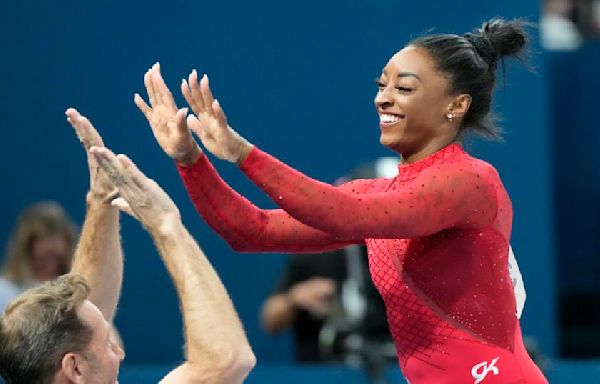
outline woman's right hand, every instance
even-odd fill
[[[189,166],[196,162],[202,153],[200,148],[194,139],[187,125],[186,120],[187,108],[178,109],[171,93],[165,83],[160,72],[160,64],[156,63],[144,76],[144,82],[149,99],[150,107],[139,94],[135,94],[134,98],[134,102],[146,117],[152,129],[152,131],[157,141],[166,154],[178,163]]]

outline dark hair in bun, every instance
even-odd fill
[[[531,24],[522,20],[508,21],[497,17],[484,23],[481,28],[462,36],[447,34],[428,35],[416,38],[408,44],[423,48],[428,51],[437,63],[437,69],[442,72],[448,77],[450,85],[449,94],[468,93],[472,99],[470,107],[463,119],[461,130],[471,130],[490,138],[501,139],[501,133],[495,122],[494,116],[490,113],[493,89],[495,84],[495,74],[498,64],[503,63],[504,57],[514,57],[523,62],[528,38],[526,27]]]

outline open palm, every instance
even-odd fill
[[[66,110],[67,121],[71,124],[75,131],[87,154],[88,164],[90,176],[90,192],[93,196],[108,202],[114,198],[117,194],[116,188],[109,179],[107,175],[101,170],[95,158],[90,153],[90,147],[104,147],[103,140],[93,125],[86,117],[81,115],[75,108],[70,108]]]
[[[165,153],[177,162],[193,162],[193,158],[199,156],[200,150],[197,144],[194,140],[187,126],[186,121],[187,108],[178,109],[171,93],[165,83],[160,72],[160,64],[156,63],[144,76],[144,81],[150,104],[149,106],[138,93],[134,96],[135,103],[145,116],[151,127],[154,135],[157,141]]]
[[[181,86],[182,92],[186,100],[196,115],[197,116],[189,115],[187,121],[189,128],[198,135],[206,149],[218,158],[236,163],[240,161],[251,150],[251,145],[228,125],[225,114],[218,100],[215,100],[210,89],[208,77],[205,74],[199,82],[198,80],[197,73],[194,69],[189,76],[187,82],[183,80]]]

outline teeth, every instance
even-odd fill
[[[381,123],[390,124],[400,121],[400,117],[396,116],[397,115],[385,114],[381,114],[380,117],[380,121]]]

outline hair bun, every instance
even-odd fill
[[[495,69],[499,60],[506,56],[518,56],[525,46],[527,42],[527,34],[525,30],[527,23],[522,20],[517,20],[509,21],[498,18],[494,18],[484,23],[481,28],[472,33],[467,33],[464,36],[473,46],[477,52],[489,65],[491,69]]]

